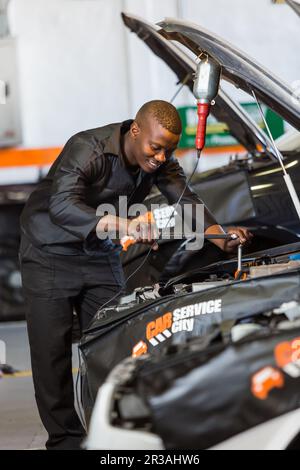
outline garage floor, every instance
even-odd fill
[[[35,402],[33,384],[31,374],[30,357],[26,326],[26,322],[17,322],[13,323],[0,323],[0,339],[6,343],[6,362],[21,372],[15,376],[5,376],[0,379],[0,450],[18,449],[43,449],[47,436],[39,417]],[[78,364],[77,351],[76,345],[73,345],[73,367],[77,368]]]

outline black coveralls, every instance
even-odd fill
[[[21,216],[21,226],[22,236],[19,256],[21,265],[23,289],[27,306],[27,320],[35,394],[40,416],[49,436],[46,447],[50,449],[76,449],[85,434],[74,407],[74,401],[71,359],[73,309],[78,314],[81,330],[86,328],[99,307],[124,286],[124,278],[119,255],[119,248],[109,240],[98,240],[95,229],[100,217],[95,214],[100,203],[110,203],[117,207],[119,195],[127,195],[129,204],[142,202],[149,193],[153,184],[157,185],[170,204],[176,203],[184,187],[186,181],[183,171],[173,156],[153,174],[148,174],[140,170],[133,176],[122,155],[120,141],[121,133],[127,132],[132,120],[78,133],[68,141],[45,178],[31,195]],[[181,202],[199,204],[203,201],[187,187]],[[217,222],[205,208],[205,228]]]

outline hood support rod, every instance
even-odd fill
[[[283,177],[287,187],[289,193],[299,218],[300,220],[300,202],[293,183],[289,174],[288,174],[284,164],[283,157],[276,145],[265,117],[260,104],[253,89],[251,89],[252,94],[255,100],[264,123],[271,141],[274,150],[282,169],[283,173]]]

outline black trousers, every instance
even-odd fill
[[[118,252],[101,252],[93,254],[68,255],[50,254],[34,246],[23,236],[21,240],[19,255],[21,269],[23,289],[26,305],[26,313],[35,396],[40,416],[49,436],[46,445],[46,449],[79,449],[85,433],[74,407],[74,398],[72,368],[72,342],[73,310],[77,312],[81,331],[86,329],[99,307],[119,291],[124,292],[124,277]]]

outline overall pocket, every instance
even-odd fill
[[[106,256],[108,256],[108,260],[110,265],[113,276],[118,286],[125,286],[126,283],[122,265],[121,262],[119,253],[111,253]]]
[[[25,295],[32,295],[36,297],[51,298],[53,290],[54,278],[54,265],[52,256],[46,253],[34,246],[29,241],[21,241],[19,255],[23,290]]]

